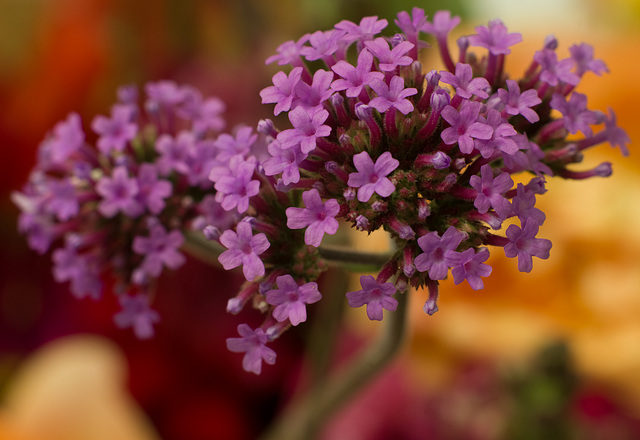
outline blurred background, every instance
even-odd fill
[[[163,317],[153,341],[138,341],[129,331],[117,330],[111,321],[118,304],[108,294],[99,302],[73,299],[65,286],[52,282],[49,257],[34,254],[16,230],[17,208],[9,201],[10,192],[21,187],[35,161],[35,150],[47,131],[74,110],[80,113],[85,125],[97,114],[107,114],[119,85],[167,79],[192,84],[205,93],[225,100],[229,125],[271,116],[271,106],[261,106],[258,91],[269,85],[277,67],[263,63],[279,44],[308,32],[328,29],[341,20],[375,15],[393,22],[396,12],[422,6],[428,15],[445,8],[464,18],[456,33],[467,34],[490,19],[501,18],[512,32],[522,32],[525,41],[514,47],[506,68],[516,76],[522,72],[549,33],[557,35],[561,57],[573,43],[588,42],[611,71],[603,76],[587,75],[579,87],[593,109],[613,108],[632,139],[630,158],[604,144],[587,155],[585,170],[605,160],[613,162],[614,174],[609,178],[584,181],[552,181],[538,203],[548,217],[539,235],[554,242],[550,260],[536,260],[531,274],[518,273],[516,263],[495,252],[489,263],[494,271],[477,293],[464,286],[442,283],[439,312],[430,318],[422,313],[423,291],[413,294],[410,339],[399,360],[333,419],[323,435],[328,439],[640,439],[640,171],[640,157],[635,147],[640,139],[640,82],[636,80],[640,62],[634,58],[640,43],[640,2],[636,0],[437,1],[243,0],[0,0],[0,279],[0,440],[151,439],[255,439],[291,395],[300,374],[307,330],[295,329],[276,342],[278,361],[257,377],[240,370],[241,356],[227,351],[224,344],[240,321],[223,310],[241,281],[236,276],[195,262],[164,276],[156,307]],[[348,311],[337,357],[347,356],[378,332],[360,309]]]

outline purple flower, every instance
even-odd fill
[[[421,272],[428,271],[429,278],[432,280],[442,280],[446,277],[449,266],[445,258],[446,251],[454,251],[466,237],[465,233],[457,230],[454,226],[450,226],[441,237],[434,231],[424,235],[418,238],[417,243],[423,252],[415,258],[414,262],[415,268]]]
[[[389,86],[382,80],[378,79],[373,79],[369,85],[375,91],[378,96],[374,98],[370,101],[369,105],[382,113],[393,107],[405,115],[414,110],[413,104],[406,98],[417,94],[417,88],[404,88],[404,78],[395,75],[391,80]]]
[[[186,175],[189,185],[203,189],[207,189],[211,186],[211,182],[209,178],[210,172],[214,166],[218,164],[216,156],[220,157],[220,154],[216,147],[215,142],[209,139],[198,140],[190,150],[185,162],[190,171]]]
[[[505,106],[506,113],[510,115],[517,115],[519,114],[526,118],[530,123],[536,123],[539,119],[539,115],[530,108],[537,105],[542,102],[535,89],[526,90],[525,92],[521,93],[517,82],[513,80],[507,79],[506,82],[508,89],[508,91],[501,88],[497,90],[499,98]]]
[[[133,178],[129,178],[127,170],[124,166],[119,166],[113,169],[111,177],[104,176],[96,183],[96,191],[102,198],[98,206],[98,211],[104,216],[109,218],[115,216],[119,211],[130,217],[136,217],[142,213],[143,209],[137,199],[139,188],[137,179]]]
[[[314,73],[311,85],[310,85],[303,81],[299,81],[294,87],[294,91],[296,96],[291,107],[302,106],[310,110],[318,108],[321,109],[324,101],[326,101],[333,93],[330,87],[335,75],[332,71],[319,70]]]
[[[387,19],[380,19],[379,21],[377,16],[363,17],[358,25],[348,20],[343,20],[334,26],[335,28],[346,32],[346,34],[341,38],[348,43],[352,43],[356,41],[363,42],[372,40],[374,36],[380,33],[383,29],[387,27],[388,23]]]
[[[473,204],[481,214],[486,213],[491,206],[494,209],[500,218],[504,220],[508,217],[511,212],[511,203],[502,195],[507,191],[511,189],[513,185],[513,181],[508,173],[502,172],[494,179],[493,168],[490,164],[486,164],[481,167],[481,177],[476,175],[471,176],[469,180],[470,184],[478,193]]]
[[[154,332],[153,325],[161,320],[157,311],[150,308],[149,304],[149,300],[147,296],[143,294],[139,294],[134,296],[122,295],[119,298],[120,305],[122,310],[114,316],[114,321],[117,327],[121,328],[132,327],[135,335],[140,339],[148,339],[154,336]]]
[[[276,358],[276,353],[265,345],[269,339],[263,329],[259,328],[253,330],[246,324],[241,324],[236,328],[241,338],[228,338],[226,341],[227,349],[233,352],[245,352],[242,364],[245,371],[260,375],[263,360],[270,365],[274,365]]]
[[[384,74],[380,72],[371,72],[373,60],[373,56],[368,50],[363,49],[358,56],[357,67],[355,67],[346,61],[342,60],[332,66],[332,70],[342,78],[334,80],[331,86],[332,90],[337,91],[346,90],[346,96],[351,97],[358,97],[365,86],[369,85],[375,79],[380,80],[384,79]]]
[[[446,39],[450,31],[454,29],[459,24],[461,20],[459,16],[451,17],[450,11],[444,10],[440,10],[435,13],[433,19],[433,23],[426,21],[421,30],[434,35],[439,40]]]
[[[605,117],[605,127],[606,139],[613,147],[618,146],[624,156],[628,156],[629,152],[626,144],[630,143],[631,141],[627,133],[621,128],[617,126],[616,116],[612,109],[608,109],[609,113],[609,117]]]
[[[272,77],[273,86],[267,87],[260,92],[263,104],[268,103],[276,103],[274,110],[274,115],[277,115],[283,111],[287,111],[290,110],[295,95],[294,90],[296,85],[300,80],[302,72],[302,67],[295,67],[288,75],[281,70]]]
[[[414,60],[409,56],[404,55],[411,50],[414,46],[413,44],[407,41],[403,41],[391,49],[385,38],[379,37],[372,41],[365,42],[365,47],[379,60],[378,69],[384,72],[391,72],[400,66],[409,66]]]
[[[519,150],[519,147],[512,137],[518,133],[513,126],[502,119],[500,112],[494,109],[488,109],[487,114],[486,123],[493,128],[493,132],[491,138],[487,140],[475,139],[475,146],[479,151],[483,158],[490,158],[495,151],[497,149],[509,155],[512,155]]]
[[[309,40],[310,46],[301,47],[300,54],[302,55],[309,61],[324,59],[333,55],[339,48],[340,39],[346,34],[346,31],[336,29],[332,29],[327,31],[317,31],[310,35]]]
[[[236,226],[237,233],[231,230],[227,230],[222,233],[220,237],[220,243],[225,246],[228,250],[223,252],[218,258],[226,271],[242,265],[245,278],[250,281],[265,274],[264,262],[258,257],[269,248],[270,244],[265,234],[260,233],[253,236],[253,232],[250,223],[245,221],[240,221]]]
[[[234,155],[229,161],[228,167],[217,167],[212,169],[210,175],[210,179],[215,182],[215,188],[218,192],[215,199],[220,202],[223,208],[228,211],[236,208],[239,214],[245,212],[249,206],[249,199],[259,193],[260,180],[252,180],[257,162],[255,157],[251,156],[245,160],[241,155]]]
[[[75,152],[79,150],[84,144],[85,135],[82,129],[82,124],[80,116],[76,113],[70,113],[66,120],[58,122],[54,127],[52,136],[46,139],[41,146],[41,160],[58,164],[63,162]]]
[[[550,103],[550,107],[562,113],[565,127],[572,135],[580,131],[586,136],[592,136],[592,130],[590,125],[599,123],[596,113],[587,109],[587,96],[574,91],[567,102],[564,96],[557,94],[553,95]]]
[[[219,135],[213,144],[216,149],[216,160],[222,163],[228,163],[231,157],[239,154],[243,156],[248,155],[255,144],[258,137],[253,131],[253,128],[248,126],[241,126],[235,130],[235,135],[224,133]]]
[[[510,258],[518,256],[518,270],[522,272],[531,272],[533,264],[532,257],[535,256],[542,259],[547,259],[549,256],[549,252],[552,245],[551,241],[547,239],[539,239],[535,237],[539,229],[539,225],[533,218],[529,217],[526,220],[522,228],[515,225],[511,225],[507,228],[506,233],[509,243],[504,246],[505,255]]]
[[[266,176],[273,176],[282,173],[282,180],[285,185],[299,182],[300,176],[299,164],[308,156],[302,152],[299,143],[288,148],[283,148],[280,141],[276,139],[270,143],[267,147],[269,153],[272,157],[264,161],[262,165]]]
[[[541,67],[540,81],[556,87],[560,81],[574,86],[578,84],[580,79],[575,73],[571,72],[575,62],[570,58],[558,61],[556,53],[553,50],[545,49],[541,51],[537,51],[534,55],[534,59]]]
[[[329,114],[325,109],[320,110],[310,111],[302,107],[297,107],[288,113],[289,119],[294,128],[282,131],[277,135],[277,140],[281,142],[283,148],[288,148],[295,145],[299,145],[303,154],[307,154],[316,148],[316,139],[328,136],[331,131],[331,127],[323,124],[327,119]]]
[[[318,247],[320,244],[325,233],[332,235],[337,231],[339,225],[335,217],[339,213],[340,207],[338,202],[334,199],[330,199],[323,203],[317,190],[312,189],[303,193],[302,196],[305,208],[290,207],[286,209],[287,221],[287,226],[291,229],[299,229],[308,227],[305,233],[305,243],[311,246]]]
[[[55,280],[59,282],[71,281],[70,288],[71,292],[76,298],[80,299],[88,296],[96,300],[100,298],[102,287],[97,266],[90,256],[77,253],[77,248],[72,239],[69,239],[70,234],[65,241],[65,247],[56,249],[52,254],[52,260],[54,264],[52,272]]]
[[[450,250],[445,253],[445,258],[448,266],[452,268],[451,272],[454,278],[454,284],[458,285],[466,279],[472,289],[477,290],[484,289],[484,284],[480,277],[488,277],[493,269],[488,265],[483,263],[489,258],[489,253],[488,249],[484,248],[477,253],[472,247],[460,253]]]
[[[143,163],[139,168],[137,181],[139,190],[137,197],[138,202],[143,206],[146,206],[150,213],[157,215],[165,208],[165,199],[171,196],[172,192],[172,184],[166,180],[158,178],[158,172],[155,165],[148,163]]]
[[[483,26],[479,26],[475,28],[477,35],[470,35],[468,38],[469,44],[473,46],[478,46],[486,48],[494,55],[509,54],[511,51],[509,47],[522,41],[522,37],[520,33],[507,33],[507,29],[501,21],[496,19],[497,20],[491,20],[488,27]]]
[[[140,265],[140,270],[146,275],[153,277],[159,277],[164,267],[175,269],[184,264],[185,258],[177,249],[185,242],[182,233],[178,230],[167,232],[163,225],[158,223],[150,227],[150,232],[148,237],[138,236],[134,238],[132,248],[134,252],[144,257]]]
[[[387,151],[380,155],[374,164],[368,152],[364,151],[353,156],[353,159],[357,172],[351,173],[349,175],[347,184],[351,187],[358,188],[357,197],[360,202],[368,202],[374,192],[383,197],[388,197],[395,191],[395,187],[391,181],[386,177],[399,166],[399,161],[393,158],[390,152]]]
[[[487,90],[490,90],[490,86],[487,80],[483,77],[473,78],[473,73],[470,64],[456,63],[455,75],[448,71],[444,70],[440,71],[441,81],[454,87],[455,87],[457,95],[468,100],[474,95],[484,99],[489,97]]]
[[[48,212],[56,216],[57,220],[64,222],[76,216],[79,211],[79,201],[76,187],[74,186],[69,178],[59,180],[52,180],[48,182],[49,195],[47,196],[45,205]]]
[[[174,107],[181,103],[186,97],[187,93],[187,89],[181,86],[178,86],[175,82],[168,80],[162,80],[160,81],[147,83],[145,86],[145,91],[148,98],[147,104],[147,108],[168,107]]]
[[[350,292],[346,294],[349,306],[356,308],[366,304],[366,312],[369,319],[372,320],[381,321],[383,317],[383,309],[390,311],[395,311],[399,302],[391,296],[396,293],[396,287],[390,282],[379,284],[372,275],[360,276],[360,282],[363,289],[358,291]]]
[[[159,170],[162,175],[167,175],[174,171],[185,175],[190,172],[188,163],[190,151],[195,148],[196,137],[191,131],[181,131],[175,139],[171,136],[167,134],[160,135],[155,144],[155,149],[160,155],[156,162]]]
[[[192,130],[199,135],[204,135],[209,130],[218,131],[223,130],[226,124],[224,119],[221,115],[225,110],[225,105],[223,101],[214,97],[204,100],[199,92],[189,87],[187,97],[182,103],[179,109],[179,115],[192,121]]]
[[[450,145],[458,143],[460,151],[464,154],[470,154],[474,148],[474,143],[473,138],[486,140],[490,139],[493,133],[493,128],[485,123],[477,121],[482,104],[475,101],[463,101],[459,111],[452,106],[448,105],[442,110],[441,115],[451,126],[442,131],[441,137],[445,144]]]
[[[128,105],[114,105],[111,112],[111,118],[99,115],[92,121],[92,128],[100,137],[97,142],[97,147],[103,154],[107,154],[114,150],[122,152],[128,142],[136,137],[138,130],[138,126],[132,121],[135,108]]]
[[[266,292],[266,300],[268,304],[276,306],[273,312],[273,316],[278,322],[282,322],[288,319],[294,327],[302,322],[306,321],[307,315],[305,305],[314,303],[320,300],[322,296],[318,290],[317,282],[310,282],[299,286],[290,274],[276,277],[277,288]]]
[[[397,19],[393,21],[402,31],[407,37],[411,43],[414,36],[416,40],[419,32],[423,31],[427,22],[427,17],[423,8],[413,7],[411,17],[406,11],[402,11],[397,14]]]
[[[575,65],[576,73],[580,77],[589,70],[600,76],[605,72],[610,72],[603,61],[593,58],[594,54],[594,50],[592,46],[584,43],[574,45],[569,48],[570,53]]]
[[[276,49],[277,54],[271,56],[266,59],[265,64],[270,64],[275,61],[277,61],[279,65],[291,64],[296,66],[301,63],[301,51],[305,43],[309,40],[310,34],[306,34],[296,41],[290,40],[283,43]]]
[[[546,218],[544,212],[534,206],[536,201],[535,196],[535,192],[525,187],[522,183],[518,183],[516,190],[516,196],[513,197],[511,201],[513,213],[520,219],[521,223],[525,223],[527,218],[531,218],[536,221],[539,225],[543,224]]]

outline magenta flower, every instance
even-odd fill
[[[372,40],[374,36],[380,33],[383,29],[387,27],[388,23],[387,19],[381,19],[379,20],[377,16],[363,17],[358,25],[348,20],[343,20],[334,26],[335,28],[347,32],[342,38],[342,40],[350,44],[356,41],[363,43],[363,42]]]
[[[235,134],[221,133],[213,143],[216,152],[215,157],[217,161],[227,164],[232,157],[240,154],[244,157],[249,155],[259,136],[254,132],[252,127],[248,126],[240,126],[235,129]]]
[[[357,67],[355,67],[346,61],[341,60],[332,66],[332,70],[342,78],[333,81],[331,85],[332,90],[337,91],[346,90],[346,96],[351,97],[358,97],[363,90],[364,86],[370,85],[373,80],[380,80],[384,79],[384,74],[380,72],[372,72],[373,56],[368,50],[362,50],[358,56]]]
[[[127,105],[114,105],[111,114],[111,118],[99,115],[92,121],[92,128],[100,137],[97,142],[97,147],[102,153],[107,154],[113,150],[122,152],[128,142],[136,137],[138,130],[138,126],[132,121],[133,117],[134,107]]]
[[[489,253],[488,249],[484,248],[477,253],[472,247],[462,252],[447,251],[445,256],[448,266],[451,267],[451,272],[454,278],[454,284],[458,285],[466,279],[473,290],[479,290],[485,288],[481,277],[486,277],[490,275],[492,271],[491,267],[484,263],[489,257]]]
[[[473,73],[470,64],[456,63],[455,75],[448,71],[444,70],[440,71],[441,79],[442,82],[453,86],[456,90],[456,94],[465,99],[469,99],[474,95],[484,99],[489,97],[487,90],[490,90],[490,86],[487,80],[483,77],[479,77],[473,78]]]
[[[258,375],[261,373],[262,361],[270,365],[275,364],[276,357],[276,353],[265,345],[269,339],[263,329],[259,328],[253,330],[246,324],[241,324],[236,328],[241,338],[228,338],[226,341],[227,349],[233,352],[245,352],[242,364],[244,370]]]
[[[444,10],[440,10],[435,13],[433,17],[433,22],[425,21],[425,22],[421,30],[435,36],[439,40],[444,39],[448,36],[449,32],[455,28],[459,24],[461,20],[459,16],[451,17],[450,11]]]
[[[537,91],[534,89],[527,90],[521,94],[517,81],[507,79],[506,82],[508,89],[508,91],[501,88],[497,91],[500,101],[505,105],[505,112],[510,115],[517,115],[519,114],[526,118],[530,123],[536,123],[539,119],[538,115],[534,110],[530,109],[543,101],[538,97]]]
[[[227,230],[222,233],[220,237],[220,243],[225,246],[228,250],[224,251],[218,258],[219,262],[223,265],[224,269],[228,270],[242,265],[245,278],[250,281],[265,274],[264,262],[258,257],[269,248],[270,244],[265,234],[261,233],[253,235],[252,227],[248,221],[242,221],[237,224],[236,231],[231,230]]]
[[[360,281],[362,290],[351,292],[347,292],[346,297],[347,297],[349,306],[356,308],[366,305],[366,312],[369,319],[372,320],[381,321],[383,317],[383,309],[390,311],[395,311],[399,302],[391,296],[396,293],[396,288],[393,283],[388,282],[379,284],[372,275],[360,276]]]
[[[508,48],[522,41],[522,35],[519,33],[507,33],[507,27],[498,19],[489,21],[489,26],[478,26],[475,29],[478,34],[468,36],[469,45],[483,47],[488,49],[490,53],[494,55],[508,54],[512,51]]]
[[[102,198],[98,206],[98,211],[104,216],[109,218],[115,216],[119,211],[130,217],[137,217],[143,212],[143,208],[140,204],[137,199],[139,188],[136,178],[129,178],[126,167],[119,166],[113,169],[111,177],[104,176],[96,183],[96,191]]]
[[[249,199],[259,193],[260,180],[252,180],[256,168],[257,160],[253,155],[246,159],[239,154],[232,157],[229,161],[228,167],[217,167],[212,169],[210,175],[210,179],[215,182],[215,188],[218,192],[215,199],[220,202],[223,209],[229,211],[236,208],[239,213],[244,213],[249,208]]]
[[[140,339],[148,339],[154,336],[154,332],[153,325],[161,320],[157,311],[150,308],[149,304],[149,300],[147,296],[142,294],[135,295],[137,296],[121,295],[119,299],[122,310],[114,316],[114,321],[117,327],[122,328],[132,327],[135,335]]]
[[[341,39],[346,33],[346,31],[336,29],[332,29],[327,31],[316,31],[309,36],[309,40],[310,46],[305,46],[301,48],[300,53],[303,56],[309,61],[324,59],[333,55],[338,50]]]
[[[332,71],[319,70],[314,73],[311,85],[303,81],[299,81],[294,87],[294,92],[297,97],[293,100],[292,107],[302,106],[310,110],[315,109],[321,109],[324,101],[326,101],[333,93],[330,87],[335,75]]]
[[[339,203],[334,199],[330,199],[323,203],[318,191],[316,189],[312,189],[303,193],[302,196],[305,208],[290,207],[286,209],[287,221],[287,226],[292,229],[299,229],[307,227],[305,234],[305,243],[311,246],[318,247],[320,244],[325,233],[332,235],[336,233],[339,225],[335,217],[339,213],[340,209]]]
[[[283,148],[280,141],[276,139],[266,146],[271,157],[265,160],[262,165],[266,176],[273,176],[282,173],[282,182],[286,185],[299,182],[300,178],[300,172],[299,165],[308,155],[301,152],[299,143],[288,148]]]
[[[406,98],[417,94],[417,88],[404,88],[404,79],[399,76],[393,76],[388,86],[383,80],[377,79],[373,79],[369,85],[375,91],[378,96],[374,98],[370,101],[369,105],[377,110],[382,114],[393,107],[405,115],[414,110],[413,104]]]
[[[486,164],[481,167],[481,176],[474,175],[469,178],[470,185],[478,192],[474,202],[474,205],[481,214],[487,213],[490,207],[494,209],[500,218],[504,220],[511,214],[511,203],[504,197],[504,193],[511,189],[514,183],[509,174],[501,171],[495,178],[493,169],[490,164]]]
[[[155,144],[155,149],[160,155],[156,162],[158,169],[162,175],[167,175],[174,171],[183,174],[189,174],[189,152],[195,148],[196,139],[194,134],[189,131],[181,131],[175,138],[170,135],[166,134],[159,136]]]
[[[347,184],[351,187],[358,188],[357,197],[360,202],[368,202],[374,192],[383,197],[388,197],[395,191],[395,187],[391,181],[386,177],[399,166],[399,161],[393,158],[390,152],[385,152],[378,158],[374,164],[368,152],[364,151],[353,156],[353,160],[357,171],[349,175]]]
[[[590,124],[600,123],[596,113],[587,109],[587,96],[574,91],[567,102],[564,96],[557,94],[553,95],[550,103],[550,107],[562,113],[565,127],[572,135],[580,131],[586,136],[592,136],[592,131]]]
[[[493,128],[493,132],[491,138],[486,140],[476,139],[474,143],[483,158],[489,158],[498,150],[508,155],[512,155],[517,152],[520,148],[513,138],[517,133],[514,127],[503,119],[497,110],[489,108],[487,111],[486,124]]]
[[[196,89],[190,88],[187,97],[178,110],[179,115],[192,121],[192,130],[199,135],[204,135],[208,130],[219,131],[225,128],[226,123],[222,115],[226,108],[224,102],[218,98],[213,97],[203,100],[202,95]]]
[[[569,48],[571,59],[574,61],[576,73],[580,77],[589,70],[600,76],[604,73],[609,71],[606,65],[603,61],[594,58],[594,47],[586,43],[582,43],[580,44],[575,44]]]
[[[146,275],[153,277],[158,277],[161,273],[164,266],[170,269],[175,269],[183,265],[185,261],[185,257],[177,250],[184,242],[184,238],[182,234],[179,230],[167,231],[162,224],[159,223],[152,226],[148,237],[138,236],[134,238],[132,248],[134,252],[144,257],[140,265],[140,270]]]
[[[74,153],[80,149],[84,143],[85,137],[80,116],[76,113],[70,113],[66,120],[58,122],[53,129],[53,134],[46,139],[41,146],[43,151],[40,152],[41,158],[45,163],[50,162],[57,164],[62,163]]]
[[[380,37],[372,41],[365,42],[365,47],[379,60],[378,69],[384,72],[391,72],[400,66],[409,66],[413,61],[413,59],[405,54],[411,50],[414,46],[413,44],[407,41],[403,41],[391,49],[390,50],[389,44],[384,38]]]
[[[417,243],[423,252],[416,257],[414,263],[415,268],[421,272],[428,271],[428,275],[431,280],[442,280],[446,277],[449,266],[445,257],[446,252],[450,250],[455,251],[462,241],[466,238],[466,234],[457,230],[454,226],[450,226],[441,237],[434,231],[424,235],[418,238]]]
[[[271,56],[266,59],[265,64],[270,64],[275,61],[277,61],[279,65],[291,64],[298,67],[301,63],[301,51],[305,44],[309,40],[310,34],[306,34],[296,41],[290,40],[283,43],[276,49],[277,54]]]
[[[540,80],[552,86],[557,86],[560,81],[574,86],[578,84],[580,80],[579,76],[572,72],[574,65],[573,59],[569,58],[559,61],[558,60],[555,51],[548,49],[544,49],[534,54],[534,60],[540,65],[541,69]]]
[[[522,183],[518,183],[516,190],[516,196],[513,197],[511,201],[512,207],[512,211],[520,220],[522,224],[526,223],[526,218],[532,218],[538,225],[542,225],[546,219],[546,215],[539,209],[534,206],[536,201],[535,192],[529,189],[528,186],[524,186]]]
[[[283,148],[288,148],[298,144],[303,154],[307,154],[316,148],[316,140],[329,135],[331,131],[331,127],[323,124],[327,119],[329,115],[328,111],[324,110],[315,110],[311,111],[301,107],[297,107],[289,112],[288,116],[290,121],[294,128],[278,133],[277,140],[281,142]]]
[[[288,319],[294,327],[302,322],[306,321],[307,315],[305,305],[314,303],[320,300],[322,296],[318,290],[317,282],[310,282],[299,286],[290,274],[276,277],[277,289],[273,289],[266,292],[266,303],[276,306],[273,312],[273,316],[278,322],[282,322]]]
[[[137,196],[137,200],[141,205],[146,207],[151,213],[157,215],[165,208],[165,199],[171,196],[172,192],[172,184],[166,180],[158,178],[158,174],[157,167],[150,163],[144,163],[139,168],[137,181],[139,190]]]
[[[64,222],[74,217],[78,214],[80,206],[79,204],[78,191],[69,178],[59,180],[52,180],[48,185],[49,193],[45,200],[46,211],[56,216],[57,219]]]
[[[441,115],[451,126],[442,131],[441,137],[445,144],[450,145],[457,143],[462,154],[471,154],[474,148],[474,138],[486,140],[490,139],[493,133],[493,128],[485,123],[478,122],[478,118],[482,104],[479,102],[466,100],[462,102],[459,112],[456,108],[448,105],[442,110]]]
[[[546,260],[549,256],[549,252],[552,245],[551,241],[547,239],[539,239],[535,237],[539,229],[539,224],[533,218],[529,217],[522,226],[522,228],[516,225],[511,225],[507,228],[506,233],[509,243],[504,246],[505,255],[510,258],[518,256],[518,270],[522,272],[531,272],[533,265],[533,256]]]
[[[295,97],[294,88],[300,80],[302,72],[302,67],[297,67],[292,69],[288,76],[284,71],[280,71],[272,77],[273,86],[267,87],[259,92],[263,103],[276,103],[274,110],[274,115],[277,115],[283,111],[287,111],[291,109],[291,106]]]

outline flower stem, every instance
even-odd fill
[[[318,248],[321,257],[329,262],[344,263],[362,265],[373,266],[377,269],[386,263],[392,258],[390,254],[371,253],[354,251],[349,249],[331,246],[331,247],[322,246]]]
[[[382,334],[363,354],[359,356],[350,364],[340,370],[332,376],[324,383],[319,384],[309,391],[306,395],[293,399],[273,426],[264,435],[260,440],[310,440],[316,437],[330,417],[352,398],[392,360],[401,347],[406,331],[406,312],[408,300],[408,292],[403,292],[397,298],[399,303],[396,311],[387,315],[385,320],[387,326]]]

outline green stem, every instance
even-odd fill
[[[390,362],[401,347],[406,331],[406,312],[408,300],[408,292],[399,294],[397,311],[388,314],[385,320],[386,329],[378,339],[350,364],[339,371],[325,383],[319,384],[306,395],[292,400],[282,415],[260,440],[310,440],[317,436],[326,422],[341,406],[345,404]]]
[[[330,262],[347,263],[361,265],[375,266],[378,268],[384,265],[390,260],[391,256],[390,254],[371,253],[354,251],[339,247],[334,247],[320,246],[318,250],[322,258]]]

